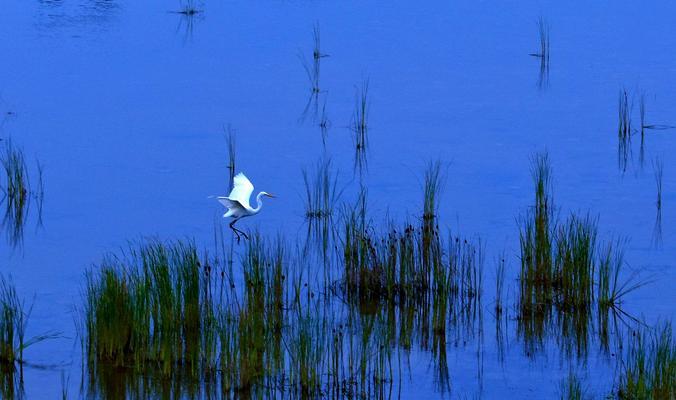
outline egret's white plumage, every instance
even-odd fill
[[[254,190],[254,186],[244,174],[240,172],[233,179],[233,188],[228,196],[217,196],[218,201],[225,206],[228,210],[223,216],[225,218],[230,217],[235,219],[229,224],[237,236],[238,240],[240,232],[245,238],[249,238],[245,233],[237,229],[233,226],[239,219],[257,214],[262,209],[262,196],[275,197],[267,192],[259,192],[256,197],[257,207],[253,209],[250,205],[250,197]]]

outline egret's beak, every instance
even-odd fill
[[[276,198],[278,196],[272,195],[274,194],[267,193],[267,196],[272,198]]]

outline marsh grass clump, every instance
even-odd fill
[[[632,333],[623,358],[617,393],[619,399],[672,399],[676,394],[676,343],[674,339],[670,322],[660,324],[653,330],[640,328]]]
[[[23,359],[22,354],[24,347],[24,338],[27,314],[24,310],[23,302],[19,298],[15,288],[11,282],[7,281],[4,277],[0,277],[0,362],[4,365],[13,365],[14,363]]]
[[[337,188],[337,173],[333,173],[330,159],[326,158],[317,161],[316,168],[312,173],[305,169],[302,172],[306,195],[305,204],[305,217],[308,219],[325,219],[330,218],[333,214],[336,202],[340,196],[340,192]]]
[[[622,288],[619,283],[619,274],[624,262],[624,252],[620,241],[608,243],[606,249],[602,249],[599,259],[597,294],[597,300],[600,309],[607,309],[611,307],[617,307],[623,292]]]
[[[216,307],[218,311],[217,333],[219,352],[219,368],[221,375],[221,384],[226,394],[230,391],[248,393],[272,379],[285,370],[284,360],[286,352],[283,343],[283,330],[286,323],[286,310],[290,301],[287,294],[289,283],[284,243],[279,237],[272,245],[268,245],[256,231],[247,243],[247,248],[242,260],[242,268],[244,284],[242,295]]]
[[[132,248],[126,258],[108,257],[98,269],[89,271],[86,275],[87,280],[84,295],[85,344],[89,362],[95,368],[97,364],[136,368],[155,367],[167,376],[178,369],[194,374],[200,366],[205,326],[212,326],[206,322],[213,314],[208,300],[209,292],[206,288],[210,273],[210,266],[201,264],[194,245],[188,242],[165,243],[155,241]]]
[[[6,179],[4,187],[2,188],[9,208],[16,210],[22,210],[26,207],[29,200],[29,196],[30,188],[26,163],[22,149],[15,147],[9,140],[5,147],[5,152],[1,160]],[[20,211],[16,211],[15,214],[20,214]]]
[[[483,251],[481,243],[458,237],[450,237],[447,245],[441,240],[437,225],[430,226],[407,224],[401,227],[391,227],[387,234],[377,234],[369,224],[362,225],[354,212],[343,217],[343,260],[345,268],[344,277],[346,293],[350,298],[361,303],[383,300],[401,303],[436,301],[440,304],[448,304],[453,297],[455,305],[471,307],[480,301],[483,281]]]
[[[542,309],[553,300],[550,290],[553,282],[554,267],[553,262],[554,242],[553,238],[555,229],[551,168],[547,153],[541,153],[531,159],[531,170],[535,191],[535,200],[534,207],[520,221],[520,253],[521,265],[519,277],[520,287],[520,311],[526,315]]]
[[[556,293],[556,301],[560,308],[567,310],[589,310],[592,305],[594,296],[593,289],[595,261],[595,254],[597,235],[597,220],[588,216],[582,218],[572,214],[566,223],[559,226],[556,238],[556,247],[554,273],[554,289]]]
[[[14,247],[20,244],[23,238],[23,231],[27,218],[31,200],[36,200],[38,208],[38,227],[41,223],[44,196],[43,167],[38,160],[37,165],[38,183],[36,188],[31,187],[28,170],[23,151],[20,147],[15,147],[10,139],[5,143],[4,153],[0,155],[0,160],[4,173],[4,182],[0,183],[0,187],[4,195],[2,199],[5,206],[5,211],[3,219],[3,225],[6,231],[9,243]]]
[[[50,332],[33,337],[27,338],[26,333],[29,318],[32,310],[32,306],[26,307],[25,302],[20,298],[12,281],[0,275],[0,368],[4,371],[13,371],[16,363],[20,364],[24,364],[24,357],[23,353],[28,347],[48,339],[52,339],[60,336],[56,333]]]
[[[424,178],[423,191],[424,198],[423,205],[423,220],[433,220],[437,217],[439,202],[439,197],[443,187],[444,178],[442,175],[441,166],[441,162],[437,160],[429,163],[425,172]]]
[[[620,281],[620,274],[625,264],[624,257],[624,247],[625,241],[621,240],[615,240],[606,244],[605,248],[601,248],[598,260],[597,294],[596,296],[599,312],[607,314],[609,309],[620,309],[622,298],[629,293],[643,286],[649,282],[645,280],[638,280],[636,273],[632,274],[623,281]]]
[[[551,174],[551,169],[547,154],[539,154],[532,160],[532,172],[535,189],[535,205],[526,216],[521,218],[520,247],[521,252],[520,289],[520,309],[523,314],[531,314],[535,312],[541,312],[542,308],[555,303],[558,307],[569,310],[590,307],[593,299],[593,285],[597,231],[596,219],[589,216],[579,217],[573,214],[563,223],[559,223],[554,219]]]

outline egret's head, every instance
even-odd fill
[[[272,194],[266,192],[262,192],[262,195],[268,197],[272,198],[276,198],[276,196]]]

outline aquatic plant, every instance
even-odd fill
[[[227,167],[229,174],[229,186],[228,190],[231,191],[233,187],[234,183],[234,179],[236,172],[236,138],[235,140],[236,133],[234,129],[233,129],[229,124],[226,129],[226,139],[228,155],[228,162]]]
[[[645,129],[647,126],[645,118],[646,112],[645,98],[645,94],[641,93],[639,97],[639,109],[640,123],[641,133],[642,145],[643,143]]]
[[[313,26],[313,41],[314,45],[313,50],[313,59],[318,60],[321,58],[328,57],[329,55],[322,52],[321,50],[320,29],[319,24],[317,21]]]
[[[307,62],[303,56],[300,56],[301,62],[303,67],[305,71],[311,87],[311,99],[316,100],[317,96],[320,92],[320,83],[319,85],[320,77],[320,64],[317,58],[313,61],[311,65]]]
[[[369,127],[368,122],[370,107],[370,103],[368,98],[369,84],[369,80],[362,81],[362,85],[356,89],[355,102],[351,123],[351,129],[353,133],[353,141],[355,149],[355,168],[361,171],[366,165],[367,160],[366,158],[368,143],[368,131]]]
[[[657,211],[661,211],[662,207],[663,178],[663,162],[658,156],[653,163],[654,176],[656,184],[657,191],[656,202]]]
[[[429,162],[424,175],[423,194],[424,198],[423,205],[423,220],[434,220],[437,216],[440,194],[443,188],[443,184],[444,178],[441,172],[441,162],[438,160]]]
[[[210,265],[201,265],[194,245],[190,242],[161,243],[157,240],[131,248],[128,258],[107,257],[99,268],[88,272],[84,296],[85,344],[89,362],[94,367],[99,363],[122,367],[137,367],[154,366],[167,375],[179,367],[195,374],[200,366],[204,333],[205,321],[213,316],[208,298],[209,292],[206,287],[210,272]]]
[[[27,348],[48,339],[52,339],[58,337],[58,333],[50,332],[32,337],[28,338],[26,336],[28,322],[32,309],[32,305],[27,307],[24,302],[19,296],[12,281],[0,275],[0,367],[4,370],[13,370],[16,362],[21,364],[25,362],[23,353]]]
[[[542,16],[540,16],[537,22],[538,30],[539,44],[540,49],[538,54],[536,55],[549,64],[551,46],[550,45],[550,27],[548,21]]]
[[[597,231],[597,220],[588,215],[582,218],[572,214],[566,223],[560,225],[556,237],[556,247],[553,285],[556,293],[556,303],[565,310],[578,310],[583,309],[587,310],[591,307],[593,299],[593,288]]]
[[[540,16],[537,22],[539,45],[539,51],[528,54],[538,58],[540,62],[539,74],[537,86],[541,89],[547,89],[549,82],[550,56],[550,27],[546,19],[542,16]]]
[[[499,319],[503,311],[504,304],[503,300],[505,273],[505,254],[502,254],[498,262],[497,262],[495,275],[496,283],[496,291],[494,304],[494,308],[495,314],[497,319]]]
[[[599,310],[606,313],[609,308],[619,308],[623,297],[629,293],[649,283],[649,280],[638,280],[638,273],[633,273],[620,283],[620,273],[625,263],[624,258],[624,247],[625,241],[621,240],[616,241],[607,243],[605,248],[601,250],[598,260],[597,299]]]
[[[676,343],[674,339],[670,321],[659,324],[653,331],[645,328],[640,328],[633,332],[631,336],[622,360],[622,365],[617,392],[618,399],[670,399],[676,395]]]
[[[30,203],[30,187],[27,167],[22,149],[14,146],[10,139],[5,146],[5,152],[0,158],[5,174],[5,182],[1,189],[4,191],[5,212],[3,220],[3,225],[5,226],[10,244],[14,246],[20,243],[23,237],[23,230],[25,223],[27,211]]]
[[[582,383],[575,373],[571,371],[566,378],[561,381],[560,386],[560,391],[561,393],[559,397],[562,400],[582,400],[587,398],[582,387]]]
[[[331,126],[331,122],[328,117],[326,110],[327,96],[324,96],[324,99],[322,107],[318,125],[321,131],[322,135],[322,142],[325,146],[326,142],[326,138],[328,130]]]
[[[535,190],[535,200],[534,207],[524,216],[520,218],[520,254],[521,266],[519,276],[520,292],[519,308],[522,315],[531,314],[550,303],[554,299],[550,290],[553,282],[554,267],[553,260],[555,223],[553,211],[554,207],[553,203],[551,167],[547,153],[541,153],[534,156],[531,160],[531,173]]]
[[[337,188],[337,173],[332,172],[331,161],[329,158],[322,158],[317,162],[315,170],[311,173],[306,169],[302,169],[303,180],[305,187],[306,196],[305,203],[305,217],[309,219],[322,218],[328,218],[332,216],[336,202],[340,196],[340,192]]]
[[[193,16],[201,12],[202,12],[202,10],[198,8],[196,0],[180,0],[180,8],[177,12],[177,13],[182,14],[186,16]]]
[[[652,241],[657,248],[661,247],[662,243],[662,203],[663,181],[663,162],[658,156],[653,162],[653,168],[656,185],[656,217],[653,230]]]
[[[618,136],[621,141],[625,142],[630,139],[632,133],[632,127],[631,112],[632,106],[629,100],[629,96],[626,89],[621,89],[619,94],[618,111],[618,116],[619,120],[618,125]]]

